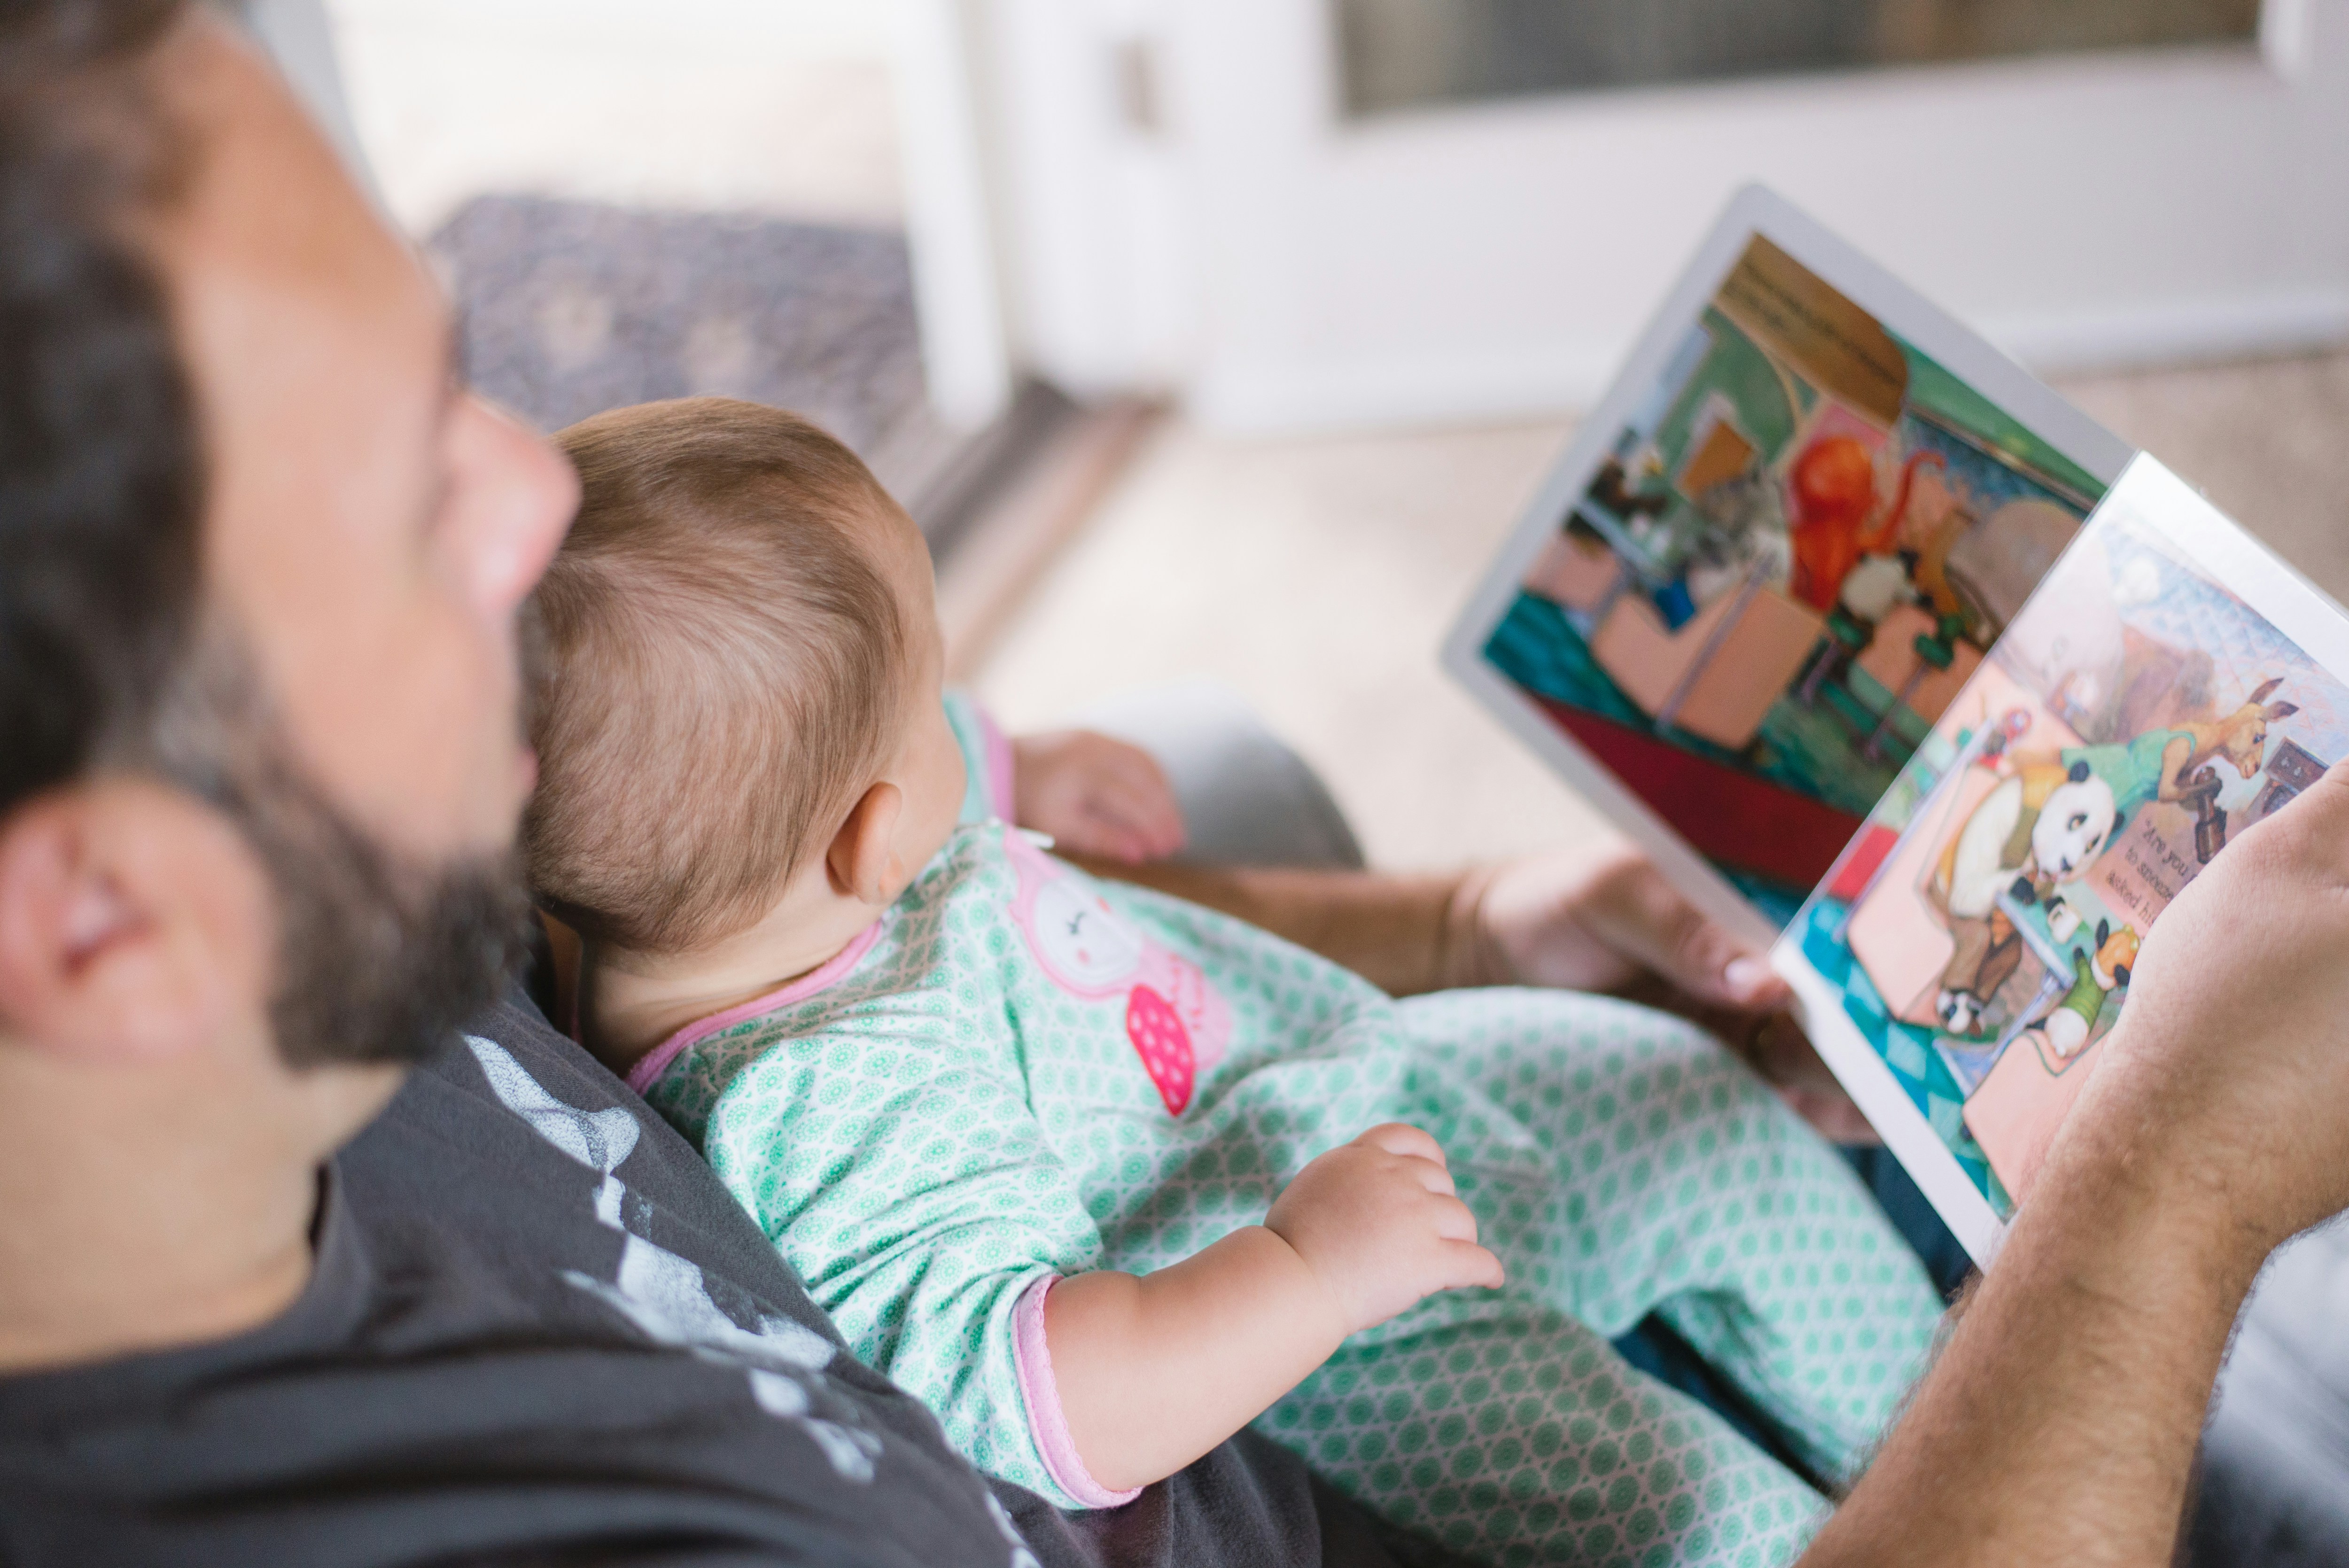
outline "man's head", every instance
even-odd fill
[[[90,1072],[171,1086],[186,1104],[243,1093],[259,1126],[283,1107],[292,1136],[330,1146],[370,1113],[397,1075],[374,1064],[414,1058],[479,1000],[511,953],[517,913],[510,841],[531,774],[519,733],[513,614],[566,522],[575,492],[558,457],[462,391],[443,304],[412,253],[383,229],[271,71],[209,11],[164,0],[19,0],[0,6],[0,729],[33,741],[0,749],[0,1071],[57,1083]]]
[[[543,771],[523,834],[533,884],[543,903],[593,941],[647,956],[698,954],[766,919],[794,880],[837,881],[854,905],[857,843],[880,856],[867,894],[893,896],[950,830],[965,786],[938,698],[939,651],[927,551],[916,529],[854,454],[821,429],[782,410],[723,398],[693,398],[610,411],[559,436],[583,482],[580,517],[533,599],[543,666],[532,721]]]

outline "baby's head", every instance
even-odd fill
[[[950,834],[965,789],[961,758],[939,701],[942,655],[926,546],[910,520],[847,448],[795,415],[735,400],[699,397],[617,409],[573,426],[558,438],[583,480],[580,516],[532,601],[538,644],[532,729],[541,776],[525,817],[523,845],[536,897],[592,945],[647,959],[678,960],[753,940],[820,964],[885,908]]]

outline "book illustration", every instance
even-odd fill
[[[1446,640],[1444,664],[1501,721],[1596,803],[1710,919],[1769,952],[1818,1051],[1968,1251],[1986,1263],[2068,1109],[2100,1064],[2155,922],[2202,867],[2349,753],[2349,617],[2157,462],[2101,429],[1965,328],[1760,187],[1734,198],[1636,343],[1627,366],[1539,491]]]
[[[2234,835],[2283,806],[2349,750],[2349,691],[2300,646],[2125,505],[2101,511],[1951,700],[1787,934],[1804,960],[1832,989],[1843,1013],[2002,1222],[2030,1181],[2125,1005],[2137,948],[2164,909]]]
[[[1916,752],[2105,490],[2097,478],[1758,232],[1751,238],[1544,544],[1483,645],[1483,657],[1651,807],[1776,923],[1785,923]]]

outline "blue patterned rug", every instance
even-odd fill
[[[749,216],[649,211],[540,197],[489,195],[466,202],[428,242],[459,304],[470,374],[481,390],[549,431],[608,407],[652,399],[714,393],[800,410],[833,431],[898,489],[937,438],[928,424],[909,261],[903,235]]]

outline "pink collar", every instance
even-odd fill
[[[641,1095],[647,1093],[682,1051],[705,1038],[741,1022],[803,1000],[842,980],[874,944],[881,934],[882,922],[876,920],[829,962],[778,989],[684,1026],[639,1060],[626,1077],[628,1087]]]

